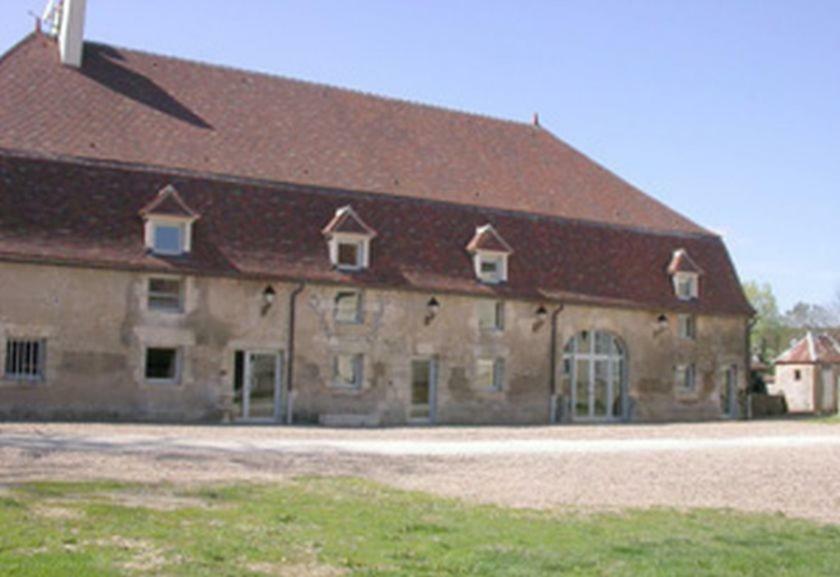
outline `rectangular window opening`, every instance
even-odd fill
[[[178,255],[184,251],[184,245],[183,240],[184,228],[182,224],[153,223],[153,251],[159,254]]]
[[[5,378],[10,380],[33,381],[41,381],[44,377],[46,342],[42,339],[9,339],[6,345]]]
[[[497,301],[481,300],[477,302],[479,326],[480,330],[503,330],[504,326],[504,301]]]
[[[148,284],[148,309],[169,312],[180,312],[183,310],[182,303],[182,285],[181,281],[176,279],[151,278]]]
[[[696,388],[696,370],[695,365],[692,364],[688,365],[681,365],[676,368],[676,375],[677,387],[684,392],[694,392]]]
[[[340,291],[336,293],[335,302],[335,306],[334,313],[336,321],[344,323],[360,323],[362,318],[361,310],[362,296],[360,291]]]
[[[334,368],[334,385],[338,387],[349,388],[360,388],[362,384],[362,372],[363,356],[360,354],[340,354],[336,356]]]
[[[679,336],[684,339],[693,340],[696,338],[696,318],[692,315],[679,315],[678,318]]]
[[[481,389],[495,390],[499,391],[503,389],[504,381],[504,359],[500,358],[492,359],[478,359],[476,370],[476,386]]]
[[[361,243],[357,242],[343,242],[339,241],[337,248],[337,264],[339,267],[350,268],[361,268],[362,265],[361,260]]]
[[[170,383],[175,384],[179,381],[180,360],[179,350],[175,348],[161,348],[151,347],[146,349],[145,370],[145,377],[147,381],[152,382]]]

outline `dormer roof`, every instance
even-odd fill
[[[786,351],[779,356],[776,361],[777,364],[840,364],[840,344],[832,336],[825,334],[816,335],[809,330],[805,336],[797,341]]]
[[[668,273],[672,275],[678,273],[684,273],[703,274],[703,271],[690,256],[684,248],[681,248],[674,251],[671,261],[668,267]]]
[[[509,254],[513,253],[513,249],[500,235],[491,224],[486,224],[477,228],[475,234],[466,247],[471,254],[480,251],[489,251]]]
[[[187,206],[174,186],[170,184],[160,190],[155,198],[148,204],[140,210],[140,214],[145,218],[151,216],[158,216],[182,218],[192,220],[198,219],[199,215]]]
[[[376,231],[365,223],[352,208],[348,205],[337,209],[335,215],[322,231],[324,235],[329,236],[338,233],[364,235],[372,238],[376,235]]]

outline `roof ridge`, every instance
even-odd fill
[[[93,167],[127,171],[136,171],[198,179],[202,179],[272,188],[282,187],[329,193],[349,193],[424,204],[437,204],[468,208],[480,212],[522,216],[535,219],[546,219],[585,226],[599,227],[630,232],[635,234],[722,241],[720,236],[711,232],[695,232],[675,230],[664,230],[586,219],[500,207],[477,205],[447,200],[398,195],[391,193],[369,191],[360,189],[342,188],[233,175],[224,173],[200,171],[163,165],[98,159],[87,157],[10,149],[0,146],[0,157],[5,156],[89,166]]]
[[[812,362],[817,362],[818,360],[816,353],[816,349],[815,345],[812,331],[808,330],[806,334],[806,337],[809,354],[811,358]]]
[[[392,96],[313,80],[306,80],[281,74],[249,69],[233,65],[216,63],[181,56],[167,55],[105,42],[85,40],[85,45],[96,46],[124,51],[144,56],[189,64],[231,72],[245,74],[275,80],[280,80],[313,87],[333,90],[388,102],[413,106],[443,112],[465,116],[548,132],[540,125],[535,125],[531,122],[522,121],[494,116],[442,105],[423,102],[401,97]]]

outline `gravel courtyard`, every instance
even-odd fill
[[[771,421],[677,425],[507,428],[421,428],[354,430],[295,427],[118,425],[114,424],[0,424],[0,485],[33,480],[76,480],[107,479],[144,482],[200,483],[250,480],[260,482],[305,475],[336,475],[365,477],[395,486],[486,503],[588,512],[633,507],[725,507],[747,511],[776,512],[840,525],[840,426],[802,421]]]

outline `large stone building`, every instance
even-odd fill
[[[0,59],[0,413],[6,417],[208,420],[233,418],[337,424],[498,423],[708,419],[734,417],[745,380],[749,307],[722,239],[642,193],[535,124],[512,122],[82,41],[84,2],[65,0],[56,37],[38,32],[26,38]]]

